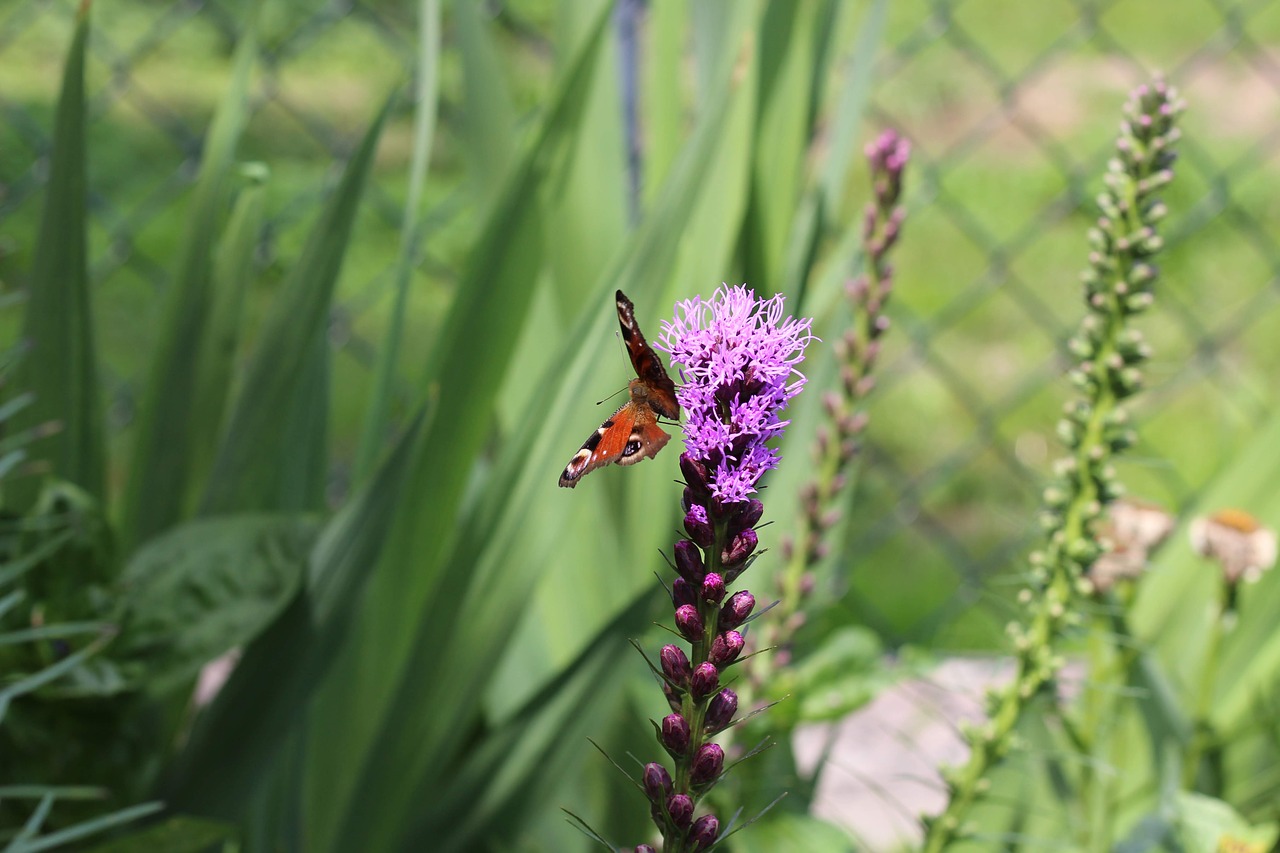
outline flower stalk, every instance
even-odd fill
[[[778,616],[772,620],[766,634],[766,646],[777,648],[775,654],[759,657],[751,670],[755,686],[768,681],[773,668],[786,665],[790,658],[790,639],[803,623],[803,605],[815,586],[811,571],[827,552],[824,536],[839,519],[838,503],[849,483],[850,471],[860,448],[860,437],[869,421],[863,404],[875,386],[874,370],[881,349],[881,339],[891,324],[885,312],[893,287],[893,268],[888,259],[899,238],[906,211],[900,204],[905,169],[910,157],[910,141],[888,129],[864,149],[871,173],[873,198],[864,210],[862,244],[867,269],[845,286],[854,314],[854,324],[834,343],[841,374],[838,390],[828,391],[822,400],[829,424],[819,428],[814,449],[816,476],[802,488],[798,535],[784,538],[781,549],[786,567],[778,577]]]
[[[804,387],[805,378],[796,369],[811,338],[809,320],[782,319],[782,296],[761,300],[745,287],[723,287],[706,303],[697,298],[680,303],[674,321],[664,324],[660,344],[683,374],[678,399],[687,416],[683,427],[686,449],[679,461],[686,485],[682,501],[685,537],[675,544],[673,561],[677,576],[670,588],[677,634],[689,644],[688,653],[675,642],[662,648],[657,669],[671,712],[654,727],[657,739],[672,761],[673,771],[655,762],[646,765],[641,782],[666,853],[706,850],[720,838],[720,821],[714,814],[695,815],[700,802],[724,774],[725,752],[712,738],[733,723],[738,707],[738,695],[724,683],[746,643],[741,630],[755,609],[755,597],[746,589],[729,589],[752,564],[760,540],[755,529],[763,516],[763,504],[754,497],[760,477],[779,463],[778,453],[766,443],[780,435],[788,422],[780,417],[788,402]]]
[[[1011,750],[1015,726],[1031,699],[1051,691],[1062,662],[1056,642],[1080,621],[1075,602],[1089,587],[1086,574],[1101,552],[1096,526],[1107,504],[1121,494],[1111,459],[1135,441],[1122,402],[1137,392],[1142,384],[1139,366],[1150,354],[1139,332],[1129,327],[1129,319],[1150,307],[1157,270],[1152,259],[1163,246],[1155,227],[1168,211],[1157,195],[1171,180],[1178,132],[1176,120],[1183,107],[1175,89],[1160,80],[1135,90],[1125,108],[1125,116],[1105,180],[1106,188],[1097,200],[1102,213],[1090,234],[1089,268],[1083,275],[1087,313],[1069,348],[1078,361],[1069,376],[1080,394],[1067,408],[1057,430],[1070,451],[1055,467],[1056,482],[1045,491],[1042,521],[1047,535],[1044,548],[1030,556],[1032,585],[1019,596],[1026,613],[1024,622],[1010,625],[1016,656],[1016,676],[1006,688],[991,695],[991,715],[985,724],[967,733],[971,753],[967,763],[944,774],[950,798],[942,815],[925,821],[927,853],[935,853],[967,835],[964,820],[988,787],[988,773]]]

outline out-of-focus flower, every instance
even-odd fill
[[[1106,518],[1099,526],[1098,534],[1105,550],[1089,569],[1088,578],[1095,592],[1104,592],[1112,588],[1120,580],[1137,578],[1145,571],[1151,550],[1165,540],[1174,528],[1174,517],[1158,505],[1130,498],[1122,498],[1109,505]]]
[[[1234,586],[1241,581],[1254,582],[1275,563],[1277,556],[1277,538],[1274,531],[1261,525],[1251,514],[1238,509],[1222,509],[1210,515],[1196,518],[1190,525],[1191,544],[1196,553],[1214,560],[1220,565],[1225,582]]]

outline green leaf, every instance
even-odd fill
[[[516,143],[516,116],[495,45],[481,19],[483,5],[474,3],[455,3],[452,8],[463,69],[465,111],[461,113],[463,153],[467,158],[469,175],[475,187],[479,210],[486,211],[498,200],[504,187],[508,186],[509,165],[518,161]]]
[[[839,827],[814,817],[786,812],[773,812],[733,836],[732,849],[741,853],[764,853],[783,850],[802,850],[811,853],[844,853],[856,849],[847,833]]]
[[[103,502],[106,458],[98,384],[91,299],[87,268],[85,92],[85,57],[89,28],[87,3],[81,9],[66,62],[56,112],[45,204],[38,235],[22,334],[31,347],[19,363],[12,386],[16,393],[34,392],[34,402],[15,413],[7,431],[16,434],[50,421],[60,422],[62,430],[38,444],[38,454],[48,460],[52,476],[69,481]],[[33,505],[41,484],[36,477],[24,477],[6,483],[5,504],[19,512]]]
[[[401,230],[401,242],[395,270],[395,299],[385,343],[381,351],[372,397],[367,410],[360,445],[355,464],[355,480],[362,483],[382,452],[389,426],[392,390],[398,364],[410,283],[418,261],[421,200],[428,169],[437,113],[440,45],[440,0],[421,0],[419,15],[419,47],[412,150],[407,196]]]
[[[324,473],[328,349],[326,345],[327,317],[361,195],[372,164],[378,139],[393,101],[389,98],[374,120],[315,227],[262,328],[260,339],[247,367],[243,387],[233,407],[201,505],[201,514],[262,510],[315,509],[320,496],[315,489]]]
[[[144,666],[147,688],[157,693],[188,684],[203,665],[234,648],[247,645],[278,616],[297,593],[308,554],[321,528],[316,520],[286,516],[246,515],[187,522],[152,540],[131,559],[122,576],[124,607],[121,631],[115,658]]]
[[[1267,853],[1272,850],[1280,831],[1275,823],[1251,825],[1228,804],[1222,801],[1196,793],[1180,792],[1175,797],[1177,836],[1186,851],[1227,851],[1243,853]]]
[[[204,382],[229,378],[217,365],[203,361],[217,350],[218,340],[226,331],[209,324],[226,320],[234,295],[214,296],[212,275],[215,238],[229,202],[235,152],[248,115],[250,75],[258,53],[256,30],[251,24],[237,47],[231,81],[210,127],[165,320],[146,391],[141,402],[136,446],[146,451],[138,454],[128,487],[124,539],[128,545],[143,541],[183,518],[191,492],[193,467],[203,456],[193,450],[211,438],[227,388],[207,387]]]
[[[249,174],[252,184],[237,197],[226,229],[214,255],[210,314],[198,363],[199,375],[195,382],[200,391],[193,403],[195,409],[190,420],[192,436],[190,465],[193,483],[207,480],[225,414],[225,406],[232,386],[236,355],[239,348],[245,295],[254,272],[254,258],[263,227],[265,190],[258,179]]]
[[[86,853],[199,853],[210,850],[210,846],[235,839],[236,828],[228,824],[185,816],[176,816],[137,832],[90,848]]]

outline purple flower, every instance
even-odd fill
[[[801,391],[806,379],[795,367],[804,359],[804,350],[813,338],[810,319],[783,318],[783,296],[759,300],[747,286],[723,286],[706,302],[697,297],[677,303],[677,317],[663,324],[658,346],[670,354],[672,363],[678,366],[684,383],[676,395],[687,413],[683,433],[688,455],[706,468],[709,493],[726,503],[744,501],[755,491],[760,477],[778,464],[778,452],[765,444],[781,433],[788,422],[780,417],[788,401]]]

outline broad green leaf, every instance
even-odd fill
[[[248,644],[278,616],[297,593],[306,561],[321,526],[315,520],[286,516],[244,515],[186,522],[155,538],[133,556],[121,577],[124,609],[115,657],[145,666],[147,689],[158,693],[188,683],[204,664],[231,650]]]
[[[1182,792],[1175,797],[1177,836],[1186,851],[1211,851],[1215,853],[1265,853],[1273,849],[1280,832],[1275,823],[1251,825],[1227,803],[1201,794]]]
[[[645,53],[641,61],[641,98],[645,147],[641,178],[644,206],[646,211],[656,199],[678,154],[685,135],[686,86],[681,78],[687,29],[686,23],[690,8],[681,0],[652,0],[648,6],[644,36],[642,43]]]
[[[414,269],[418,261],[422,194],[429,166],[438,105],[441,10],[439,0],[421,0],[419,10],[418,52],[412,151],[407,195],[401,229],[401,242],[395,270],[395,301],[389,320],[389,328],[380,354],[373,392],[366,413],[360,445],[355,465],[355,480],[362,483],[383,451],[389,424],[392,389],[399,360],[409,289]]]
[[[211,705],[197,719],[188,743],[171,768],[166,800],[183,811],[244,821],[257,803],[257,794],[275,773],[281,750],[301,723],[298,711],[309,703],[344,642],[371,567],[376,564],[401,496],[409,461],[418,451],[426,418],[418,416],[366,488],[326,524],[308,559],[305,586],[280,616],[246,648],[231,677]]]
[[[201,505],[202,514],[260,510],[312,509],[316,502],[315,484],[323,477],[328,350],[325,345],[328,311],[380,133],[393,102],[389,98],[368,130],[289,275],[266,320],[249,363],[240,393],[234,404]]]
[[[204,380],[225,381],[230,377],[216,364],[205,363],[210,356],[218,357],[218,339],[227,333],[209,324],[236,319],[227,315],[238,300],[233,294],[215,296],[212,290],[215,239],[229,203],[235,152],[248,115],[250,75],[258,53],[256,29],[250,24],[236,49],[231,81],[210,127],[166,313],[145,394],[141,400],[134,469],[126,492],[125,544],[136,544],[169,527],[183,516],[192,487],[192,465],[202,458],[193,448],[211,439],[227,389],[205,386]]]
[[[86,224],[85,54],[89,30],[88,4],[82,6],[66,61],[56,112],[49,176],[24,317],[23,336],[31,348],[20,361],[10,387],[17,393],[32,392],[36,399],[15,413],[7,430],[16,435],[50,420],[61,424],[62,430],[30,449],[48,462],[52,475],[76,484],[102,503],[106,497],[104,490],[106,459],[88,271]],[[5,502],[11,510],[24,511],[34,503],[41,485],[39,478],[25,477],[6,483]]]

